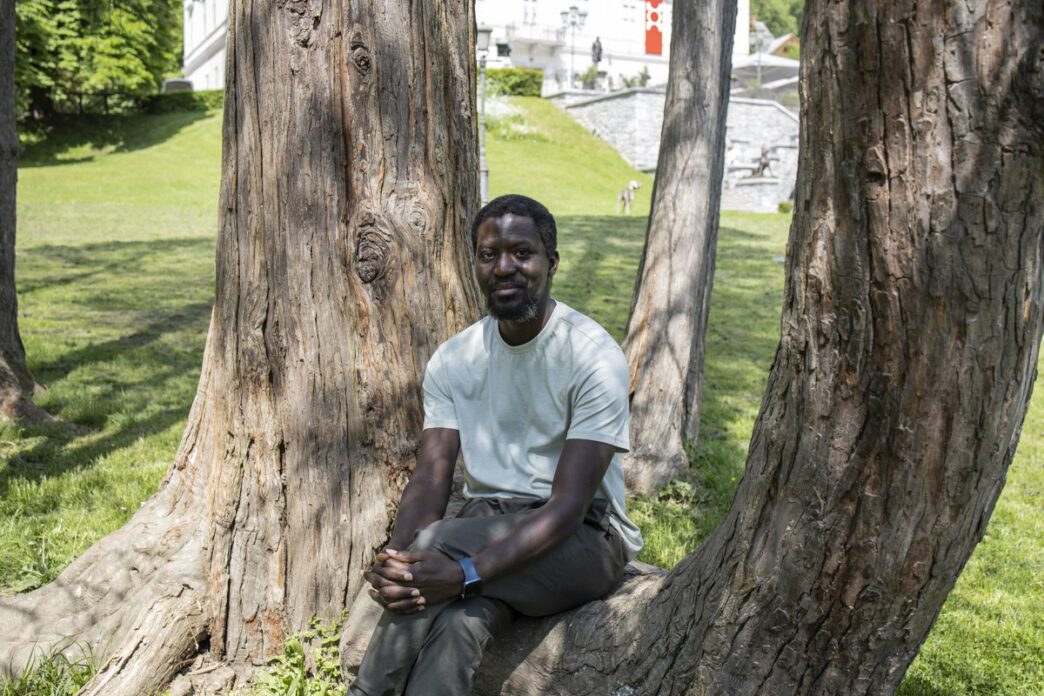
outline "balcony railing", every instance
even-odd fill
[[[509,41],[514,44],[565,45],[566,28],[535,24],[512,24],[505,25],[505,33]]]

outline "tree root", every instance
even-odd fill
[[[38,424],[55,422],[55,418],[46,411],[38,406],[27,396],[18,394],[0,401],[0,414],[9,421],[21,424]]]
[[[148,693],[164,686],[173,674],[178,658],[184,657],[204,634],[205,622],[203,557],[198,518],[171,504],[176,486],[168,484],[142,507],[126,525],[98,542],[66,569],[55,581],[30,593],[0,600],[0,663],[16,675],[41,657],[61,653],[71,660],[107,659],[106,664],[83,693],[114,695]]]
[[[207,617],[204,605],[200,600],[200,589],[172,583],[153,604],[143,609],[130,632],[128,639],[116,651],[88,684],[80,691],[80,696],[145,696],[161,690],[167,686],[177,671],[181,662],[198,651],[199,644],[206,634]]]

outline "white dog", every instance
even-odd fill
[[[617,203],[617,215],[626,210],[626,215],[631,215],[632,209],[632,205],[634,198],[634,192],[642,186],[637,180],[631,180],[626,187],[619,192]]]

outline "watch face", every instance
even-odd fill
[[[461,566],[464,573],[464,581],[461,596],[462,599],[478,596],[481,594],[482,584],[482,579],[478,574],[470,558],[466,557],[459,560]]]
[[[467,598],[475,597],[481,595],[482,583],[480,579],[465,581],[463,596]]]

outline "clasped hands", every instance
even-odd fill
[[[464,575],[459,563],[438,552],[427,550],[403,551],[385,549],[376,556],[374,564],[364,573],[364,577],[371,585],[370,596],[386,610],[397,613],[406,614],[422,611],[427,606],[460,596],[464,579]]]

